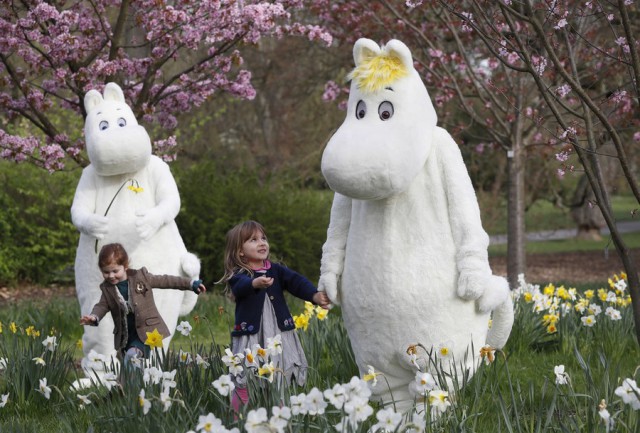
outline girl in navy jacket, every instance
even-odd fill
[[[224,260],[225,274],[221,280],[226,282],[229,293],[236,303],[234,328],[231,333],[232,338],[231,349],[233,354],[244,353],[252,350],[258,345],[263,348],[279,334],[283,353],[270,359],[277,371],[282,371],[287,381],[295,380],[300,386],[306,382],[307,361],[295,330],[295,325],[284,296],[284,290],[299,298],[327,308],[331,304],[325,292],[318,292],[315,286],[305,277],[281,265],[269,262],[269,246],[265,230],[260,223],[253,221],[246,221],[232,228],[228,233]],[[236,375],[236,390],[231,401],[236,411],[241,403],[248,402],[248,395],[244,378]]]

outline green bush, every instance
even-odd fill
[[[206,284],[219,280],[223,273],[223,257],[226,232],[241,221],[252,219],[263,224],[269,237],[272,257],[312,280],[317,281],[323,244],[325,240],[333,194],[328,191],[305,190],[286,186],[283,181],[271,180],[262,183],[255,174],[242,172],[223,176],[215,168],[213,163],[203,162],[188,168],[173,167],[181,195],[182,207],[177,223],[188,250],[197,254],[202,262],[202,275]]]
[[[73,282],[72,268],[77,244],[78,234],[70,220],[70,208],[80,172],[57,172],[52,174],[28,164],[16,164],[0,160],[0,184],[4,185],[0,192],[0,284],[15,283],[21,281],[30,281],[39,283],[62,282]]]

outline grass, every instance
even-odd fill
[[[201,417],[212,413],[227,427],[234,425],[243,431],[247,413],[242,414],[239,422],[233,418],[228,399],[220,395],[211,384],[227,371],[221,357],[227,342],[232,306],[222,295],[209,292],[202,298],[188,319],[194,328],[190,336],[176,335],[172,342],[170,355],[158,366],[165,372],[176,370],[176,386],[171,395],[171,406],[164,411],[161,385],[145,384],[140,376],[131,376],[111,389],[96,387],[85,392],[93,402],[80,411],[77,393],[69,390],[68,385],[76,376],[71,366],[80,356],[75,344],[80,332],[76,300],[63,298],[54,302],[21,302],[1,310],[0,358],[8,359],[8,368],[0,372],[0,396],[9,393],[7,406],[0,408],[0,432],[184,432],[195,429]],[[594,327],[584,326],[575,306],[587,296],[586,287],[576,287],[575,300],[570,299],[569,287],[523,285],[517,293],[516,317],[511,336],[503,352],[498,352],[495,363],[481,367],[471,380],[458,378],[465,387],[449,389],[452,406],[443,413],[439,421],[428,424],[425,432],[606,432],[597,406],[603,398],[616,421],[617,432],[635,432],[640,426],[640,412],[623,403],[614,393],[625,378],[639,379],[637,370],[640,348],[635,340],[630,308],[625,304],[605,303],[595,290],[591,305],[603,305]],[[293,404],[292,396],[311,393],[313,386],[323,390],[349,382],[358,371],[338,309],[333,309],[325,322],[312,318],[308,328],[299,332],[311,368],[306,387],[282,389],[285,406]],[[291,416],[286,432],[330,432],[344,414],[330,404],[321,416],[300,414]],[[275,387],[250,374],[252,409],[282,405],[280,394]],[[211,363],[208,367],[181,363],[177,355],[180,349],[202,356]],[[554,371],[556,365],[563,365],[570,379],[566,385],[556,385]],[[45,335],[57,335],[59,346],[53,353],[41,345]],[[39,378],[45,376],[52,389],[49,400],[37,391]],[[603,311],[608,304],[621,310],[620,320],[610,320]],[[373,415],[350,431],[366,432],[377,421]],[[152,407],[147,415],[143,413],[138,397],[141,388]],[[557,331],[550,334],[547,327],[552,314],[557,316]],[[535,312],[536,299],[549,299],[548,306]],[[43,355],[47,367],[37,366],[31,359]],[[291,302],[292,312],[300,314],[303,305]],[[371,402],[374,413],[383,410],[379,404]],[[10,322],[17,322],[16,334],[11,331]],[[34,328],[41,330],[41,336],[33,337]],[[603,284],[604,293],[616,289]],[[618,298],[625,299],[625,293],[618,290]],[[31,337],[25,331],[31,325]]]
[[[528,209],[525,215],[525,226],[527,232],[575,228],[576,226],[572,219],[568,208],[560,208],[547,201],[537,201]],[[506,233],[507,221],[507,208],[506,203],[485,203],[480,195],[479,197],[482,217],[485,230],[491,235],[502,234]],[[616,221],[627,221],[640,218],[639,216],[632,213],[640,207],[634,197],[630,196],[612,196],[612,203],[614,214]]]

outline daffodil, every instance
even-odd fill
[[[231,375],[223,375],[219,377],[219,378],[212,382],[212,386],[217,390],[220,395],[224,396],[228,396],[235,389],[235,385],[232,380]]]
[[[45,360],[43,358],[39,357],[34,357],[32,360],[38,365],[45,366],[46,364]]]
[[[14,335],[17,331],[17,326],[15,322],[11,322],[9,328],[10,330]]]
[[[83,346],[83,344],[82,339],[78,339],[76,342],[76,348],[82,350]]]
[[[180,332],[181,334],[185,336],[189,336],[192,329],[192,327],[188,321],[182,321],[176,328],[176,330]]]
[[[568,375],[565,371],[565,369],[564,365],[559,365],[554,367],[554,372],[556,379],[555,378],[555,383],[559,385],[563,385],[568,383],[569,376]]]
[[[55,336],[49,336],[42,341],[42,345],[48,350],[52,352],[56,350],[55,349],[57,345],[57,341]]]
[[[35,389],[42,394],[47,400],[50,399],[51,389],[48,385],[47,387],[47,381],[46,377],[39,380],[39,389]]]
[[[584,326],[588,327],[592,327],[595,325],[596,321],[595,316],[593,315],[589,315],[587,316],[583,316],[581,319],[582,322]]]
[[[158,332],[157,328],[153,328],[155,329],[151,332],[152,333],[146,332],[147,338],[144,344],[150,346],[150,347],[161,348],[163,347],[162,339],[163,339],[162,335]]]
[[[448,342],[441,343],[438,345],[437,354],[442,358],[450,358],[452,355],[453,342],[451,341],[446,341]]]
[[[151,402],[145,398],[145,391],[146,390],[142,389],[141,390],[138,397],[138,402],[143,411],[143,414],[146,415],[149,411],[151,407]]]
[[[216,417],[213,413],[209,413],[205,416],[199,416],[199,421],[196,427],[197,432],[203,432],[210,433],[219,431],[223,431],[222,428],[224,427],[221,420]]]
[[[305,315],[306,315],[309,317],[313,316],[315,308],[314,304],[308,301],[305,301],[304,306],[305,311]]]
[[[448,392],[441,390],[434,390],[429,392],[428,402],[431,407],[432,416],[437,417],[442,413],[444,413],[451,404],[448,397]]]
[[[0,408],[1,408],[5,407],[8,401],[9,393],[5,394],[3,394],[0,398]]]
[[[550,297],[551,296],[553,296],[555,292],[555,288],[553,284],[548,284],[543,290],[543,294]]]
[[[530,292],[525,292],[523,296],[524,301],[527,303],[531,303],[533,299],[533,294]]]
[[[263,364],[261,367],[258,368],[258,375],[263,378],[267,379],[270,383],[272,383],[274,378],[275,367],[272,362],[271,362]]]
[[[546,329],[548,334],[553,334],[557,332],[557,328],[555,324],[552,323],[548,325]]]
[[[373,366],[369,365],[368,364],[368,369],[366,374],[363,376],[363,380],[367,382],[371,381],[373,386],[374,388],[377,384],[377,376],[382,375],[382,373],[376,372]]]
[[[2,334],[3,330],[2,322],[0,320],[0,334]]]
[[[303,315],[295,316],[293,317],[295,324],[296,328],[298,329],[302,328],[305,332],[308,328],[309,322],[309,316],[302,314]]]
[[[495,349],[490,346],[485,346],[480,349],[480,354],[481,358],[485,359],[486,364],[488,364],[492,363],[495,359]]]
[[[91,404],[91,400],[88,397],[88,395],[85,395],[77,394],[77,398],[81,401],[80,407],[82,408],[87,405]]]
[[[328,315],[329,312],[330,311],[319,306],[317,306],[315,310],[317,319],[321,321],[325,320]]]
[[[267,349],[270,355],[277,355],[282,353],[282,345],[281,336],[282,335],[278,334],[275,337],[271,338],[267,338]]]

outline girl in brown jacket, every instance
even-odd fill
[[[98,263],[105,280],[100,286],[102,293],[100,300],[93,308],[90,314],[81,317],[79,324],[97,326],[106,313],[111,312],[114,323],[114,345],[119,354],[124,356],[125,366],[135,357],[140,358],[149,357],[149,347],[144,344],[147,338],[147,333],[152,333],[156,329],[161,334],[163,339],[169,336],[170,332],[155,305],[152,288],[168,288],[182,290],[192,290],[197,294],[205,292],[206,288],[199,279],[191,281],[185,277],[150,274],[145,267],[138,270],[128,268],[129,262],[128,254],[121,244],[114,243],[103,246],[98,257]]]

